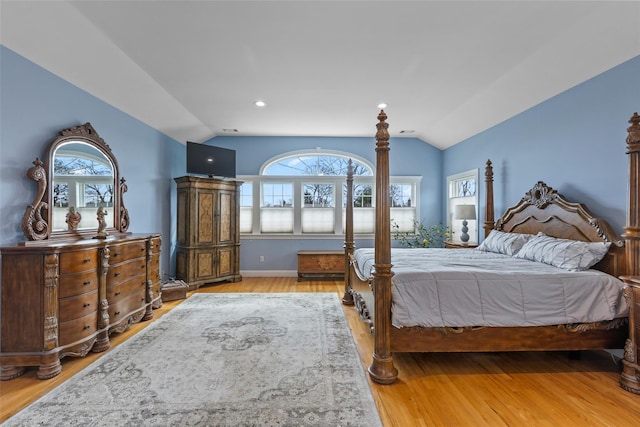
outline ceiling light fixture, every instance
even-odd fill
[[[387,107],[387,104],[385,103],[379,103],[378,106],[378,108],[383,109]]]
[[[261,108],[266,106],[266,104],[265,102],[261,100],[258,100],[254,102],[254,105]]]

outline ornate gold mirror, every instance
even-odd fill
[[[98,135],[89,122],[84,125],[60,131],[58,136],[49,146],[46,166],[37,158],[33,166],[28,172],[28,176],[38,182],[38,193],[34,201],[27,209],[23,218],[23,229],[27,239],[34,241],[57,238],[78,238],[89,237],[104,238],[111,232],[125,232],[129,224],[128,213],[121,198],[126,189],[125,180],[119,178],[118,164],[109,147]]]

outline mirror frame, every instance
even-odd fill
[[[27,176],[38,183],[38,192],[32,204],[27,207],[23,217],[22,228],[27,239],[31,241],[38,241],[60,239],[105,238],[108,233],[125,233],[129,226],[129,214],[123,203],[123,195],[127,190],[126,180],[120,176],[118,163],[110,148],[97,133],[91,124],[88,123],[59,131],[59,136],[50,143],[47,153],[47,165],[45,170],[45,164],[38,158],[33,162],[34,166],[27,171]],[[75,230],[52,230],[53,218],[53,196],[54,158],[56,151],[62,144],[73,141],[84,142],[95,148],[109,160],[113,166],[114,188],[114,211],[113,226],[105,229],[91,228]],[[97,233],[102,231],[106,233]]]

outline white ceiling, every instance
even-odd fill
[[[180,141],[202,141],[224,133],[223,129],[238,129],[237,135],[318,136],[374,136],[379,102],[387,102],[391,136],[415,136],[439,148],[447,148],[640,54],[640,1],[254,1],[0,1],[0,43],[130,115]],[[260,98],[268,104],[262,110],[252,104]]]

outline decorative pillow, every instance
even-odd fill
[[[534,237],[532,235],[516,233],[508,233],[492,229],[489,235],[478,247],[479,250],[503,254],[512,256],[516,254],[528,240]]]
[[[524,244],[520,251],[514,257],[521,258],[548,264],[571,271],[580,271],[588,269],[602,259],[605,255],[610,247],[611,243],[607,242],[586,242],[550,237],[541,232]]]

